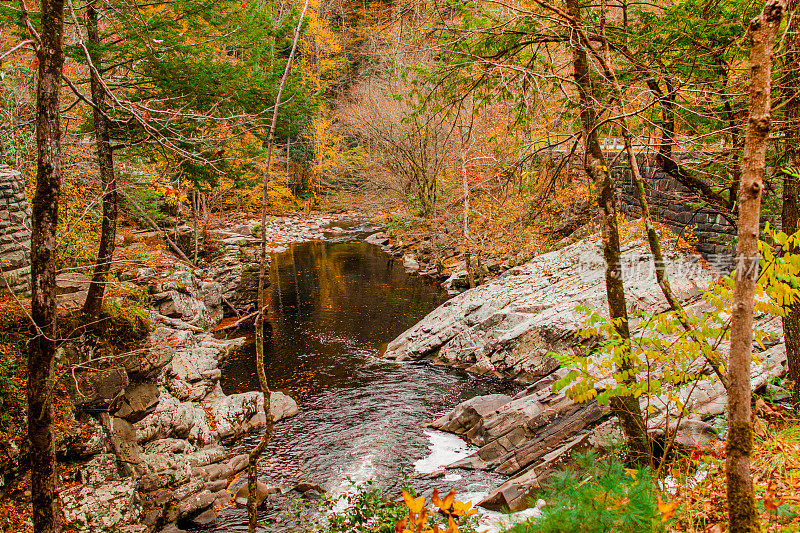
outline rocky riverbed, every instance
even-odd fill
[[[576,335],[584,320],[576,308],[581,305],[607,316],[607,303],[598,235],[592,235],[559,250],[539,256],[478,287],[450,299],[388,345],[385,357],[401,361],[427,359],[439,364],[462,367],[472,372],[512,378],[528,386],[516,396],[494,395],[470,399],[430,425],[435,428],[456,433],[481,448],[472,456],[452,464],[450,468],[478,468],[513,476],[480,503],[486,508],[519,510],[527,507],[542,481],[553,471],[564,464],[572,453],[589,447],[605,448],[622,436],[607,407],[592,401],[576,404],[562,392],[552,392],[552,384],[568,372],[548,353],[586,353],[588,341]],[[724,386],[707,376],[692,386],[676,391],[691,412],[681,420],[676,441],[686,445],[701,445],[718,432],[726,403]],[[655,281],[653,264],[645,238],[633,235],[623,247],[624,278],[630,317],[638,312],[657,313],[669,308]],[[699,256],[668,237],[663,241],[669,273],[675,295],[696,313],[705,305],[698,298],[718,276]],[[768,333],[764,345],[754,344],[758,361],[752,368],[752,386],[754,390],[786,372],[786,358],[779,318],[760,315],[757,326]],[[650,405],[649,428],[655,435],[663,434],[668,400],[657,397]],[[728,347],[724,340],[718,350],[724,355]]]

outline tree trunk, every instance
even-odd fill
[[[39,533],[60,532],[60,521],[56,488],[57,476],[53,427],[52,393],[54,384],[54,363],[56,331],[56,237],[62,165],[60,110],[61,78],[65,60],[62,46],[64,25],[63,0],[43,0],[41,4],[41,33],[37,54],[39,62],[38,74],[36,131],[37,147],[37,164],[36,191],[32,202],[31,275],[32,284],[31,315],[37,331],[29,346],[27,394],[28,408],[28,437],[30,441],[31,489],[34,532]]]
[[[603,155],[597,135],[597,115],[586,49],[578,36],[571,39],[574,76],[579,94],[580,118],[585,146],[585,169],[597,188],[603,251],[606,267],[605,278],[609,309],[611,319],[621,319],[616,329],[622,340],[630,340],[630,335],[620,259],[620,243],[617,223],[616,202],[611,174]],[[651,465],[651,448],[638,399],[629,395],[612,397],[611,410],[619,419],[627,440],[630,461],[635,465]],[[581,13],[580,0],[567,0],[566,5],[576,33],[581,31]],[[619,366],[621,371],[631,370],[630,360],[624,357]]]
[[[469,186],[467,177],[466,160],[466,155],[463,149],[461,151],[461,160],[462,180],[464,199],[463,231],[465,264],[467,272],[469,287],[474,289],[475,285],[475,279],[473,270],[471,264],[470,243],[468,219],[469,215]]]
[[[784,63],[783,85],[786,91],[785,164],[796,169],[800,167],[800,13],[797,9],[799,0],[788,0],[788,10],[791,14],[786,30],[786,56]],[[783,325],[790,378],[794,383],[792,401],[796,412],[800,413],[800,303],[795,303],[790,306],[787,316],[783,317]],[[782,229],[788,236],[798,232],[800,217],[800,185],[797,177],[784,172],[782,219]],[[787,252],[800,253],[797,247],[793,246]]]
[[[96,319],[100,314],[105,285],[114,253],[117,218],[117,189],[110,138],[108,120],[104,114],[106,94],[101,82],[97,75],[102,72],[102,59],[99,49],[101,44],[98,27],[98,15],[94,2],[87,7],[87,30],[89,41],[92,45],[91,59],[95,68],[91,70],[91,93],[94,106],[93,112],[99,169],[103,191],[102,204],[103,214],[100,239],[97,258],[91,283],[89,287],[83,310],[88,319]]]
[[[296,27],[292,46],[277,92],[268,138],[267,155],[263,175],[261,222],[260,263],[258,289],[258,312],[255,323],[256,364],[260,387],[263,394],[263,405],[266,420],[264,432],[259,443],[250,453],[248,464],[248,533],[256,533],[257,525],[256,491],[257,487],[257,463],[266,448],[271,437],[273,426],[273,419],[270,408],[271,393],[267,382],[264,364],[264,314],[266,306],[265,278],[266,274],[267,212],[267,204],[271,162],[274,143],[274,137],[282,94],[291,69],[300,35],[302,25],[310,0],[306,0]]]
[[[768,135],[770,129],[772,49],[780,26],[783,10],[783,0],[768,0],[761,14],[751,21],[748,31],[751,41],[750,70],[751,74],[750,101],[741,181],[736,272],[732,313],[730,350],[728,370],[728,406],[729,428],[726,450],[726,467],[729,525],[731,533],[750,533],[760,530],[750,469],[750,459],[753,437],[751,414],[750,368],[754,312],[754,296],[759,264],[758,244],[760,229],[760,210]]]

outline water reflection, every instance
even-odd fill
[[[265,326],[265,358],[270,386],[289,391],[301,399],[328,387],[346,387],[352,385],[364,360],[356,354],[375,356],[390,341],[447,298],[440,287],[432,281],[407,275],[399,263],[376,247],[365,243],[327,243],[318,242],[292,245],[287,252],[274,256],[270,271],[269,308]],[[254,360],[254,348],[252,344],[239,351],[228,364],[223,373],[223,389],[228,393],[258,389],[258,382],[254,367],[249,363]]]

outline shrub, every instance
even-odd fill
[[[433,508],[425,507],[425,497],[416,497],[406,477],[402,494],[403,499],[399,501],[392,500],[385,495],[370,481],[354,486],[352,491],[334,496],[325,496],[317,510],[327,514],[328,518],[321,523],[314,515],[319,513],[309,513],[308,505],[298,510],[298,517],[307,523],[306,530],[324,533],[393,533],[398,532],[437,533],[475,533],[475,520],[470,517],[476,513],[471,507],[471,501],[465,504],[455,500],[455,490],[451,491],[442,499],[435,490],[430,501],[437,507]]]
[[[382,221],[386,231],[393,235],[399,232],[407,231],[415,229],[425,225],[425,219],[421,217],[410,214],[400,213],[391,213],[386,215],[384,220]]]
[[[163,193],[145,183],[122,181],[122,189],[124,194],[120,195],[119,199],[121,211],[125,214],[130,221],[140,226],[148,226],[147,217],[162,227],[170,226],[175,223],[175,219],[167,214],[169,209]]]
[[[149,297],[143,289],[137,289],[113,288],[108,291],[104,298],[102,310],[105,319],[101,323],[104,336],[108,339],[114,339],[114,343],[125,349],[137,346],[150,330],[151,324],[149,309]]]
[[[553,475],[542,498],[547,502],[541,518],[534,518],[511,529],[511,533],[568,533],[579,531],[586,533],[646,533],[664,531],[664,524],[659,509],[654,481],[649,469],[635,470],[626,468],[620,461],[612,459],[599,460],[593,452],[576,455],[576,468]]]

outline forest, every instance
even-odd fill
[[[0,9],[0,530],[33,533],[279,532],[704,532],[800,531],[800,13],[797,0],[513,0],[293,0],[2,0]]]

